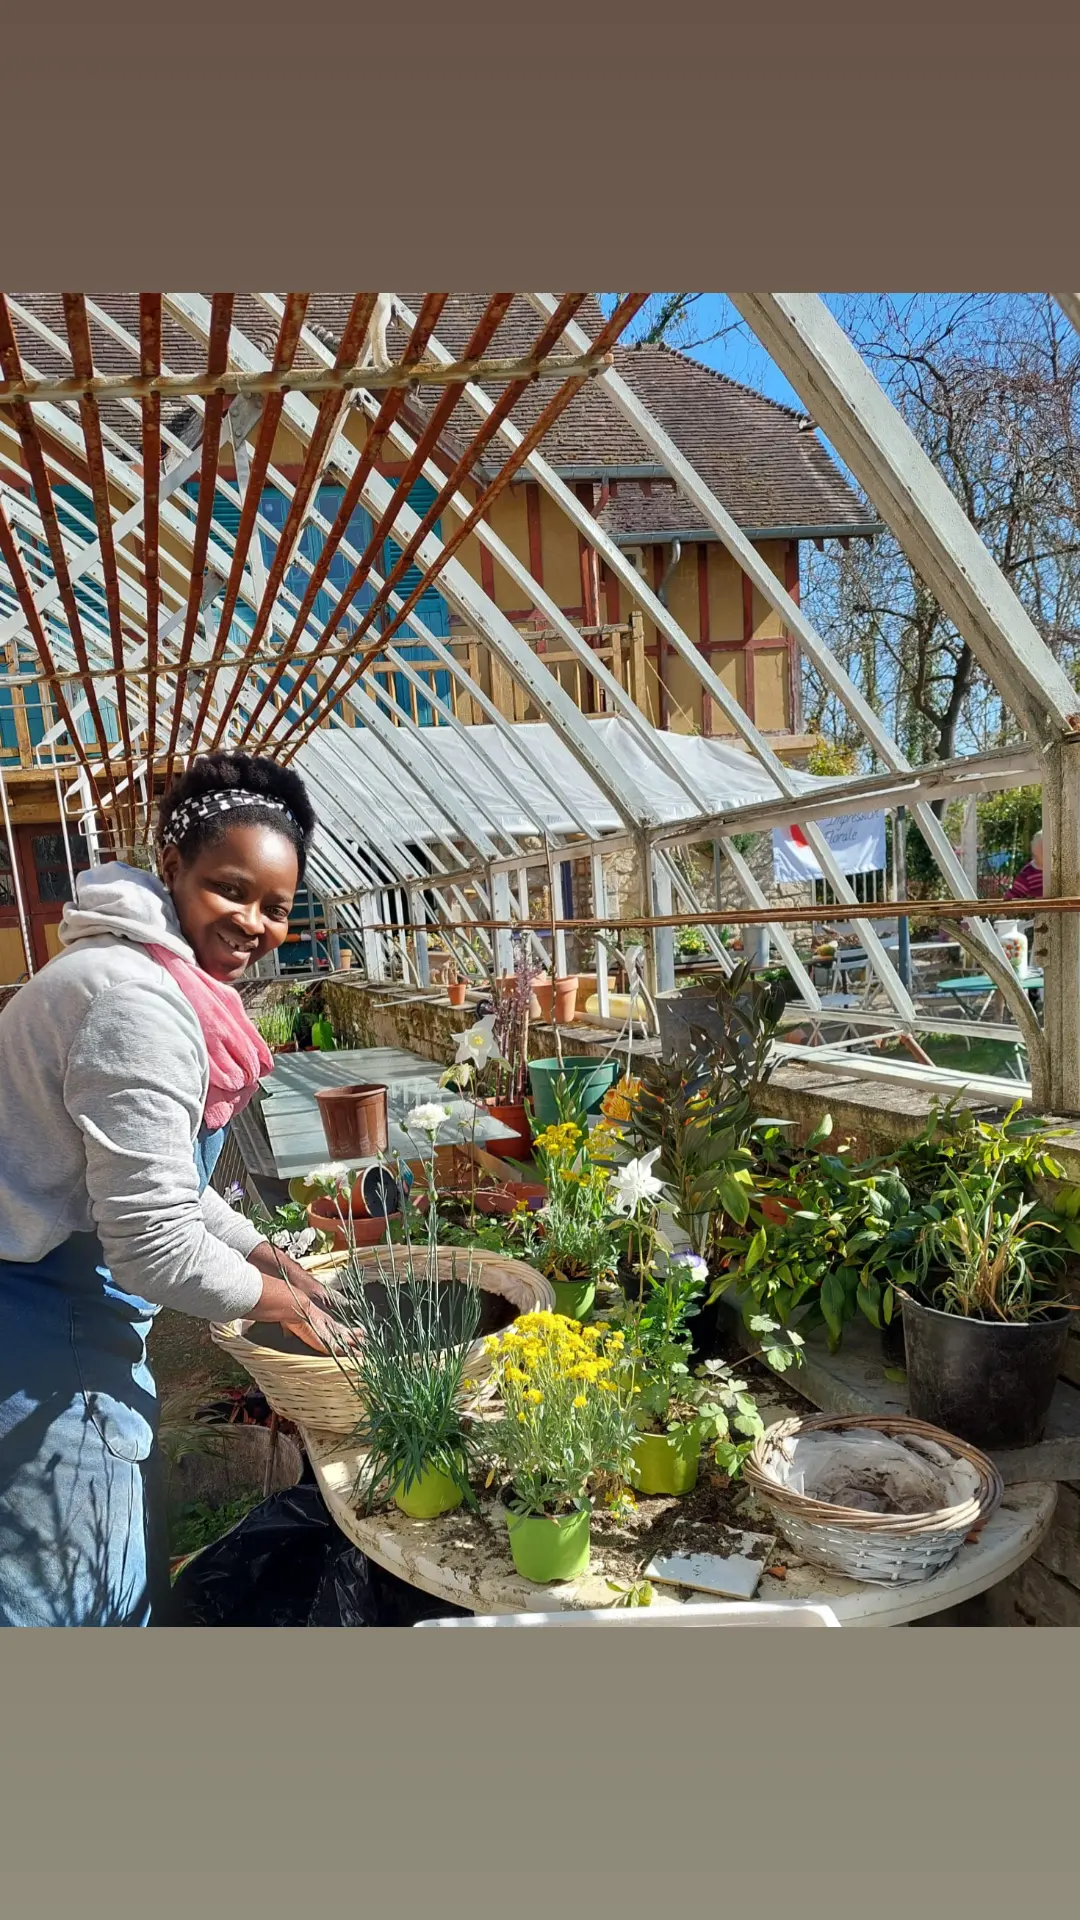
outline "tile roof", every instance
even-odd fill
[[[759,532],[784,528],[813,533],[875,531],[877,516],[849,485],[815,433],[800,431],[797,414],[671,349],[651,345],[616,348],[616,367],[743,529]],[[616,538],[646,541],[667,534],[703,534],[699,514],[658,471],[655,460],[596,380],[576,395],[540,445],[545,458],[569,479],[618,474],[615,493],[600,513],[601,524]],[[491,356],[524,356],[529,352],[542,323],[524,295],[514,299],[486,352]],[[460,357],[489,297],[483,294],[451,294],[438,323],[437,335],[446,348]],[[68,358],[15,316],[15,329],[25,361],[43,376],[68,374]],[[163,322],[163,361],[172,372],[188,371],[204,365],[203,349],[167,315]],[[263,349],[271,351],[276,330],[272,318],[253,294],[240,294],[236,299],[235,323]],[[328,340],[340,334],[352,294],[312,294],[306,319]],[[91,336],[96,368],[104,374],[131,371],[135,362],[130,351],[92,319]],[[58,292],[9,295],[66,342],[62,300]],[[101,408],[105,422],[137,449],[140,442],[138,403],[117,401]],[[137,339],[138,295],[106,292],[89,296]],[[447,451],[457,458],[475,429],[478,418],[460,401],[443,438]],[[526,431],[553,391],[546,381],[526,390],[513,411],[514,424]],[[596,334],[604,320],[596,296],[588,295],[576,318],[587,333]],[[497,441],[475,469],[478,480],[491,476],[501,463]],[[430,389],[410,399],[410,412],[419,423],[435,401]],[[188,411],[182,402],[173,402],[168,423],[178,432]],[[407,334],[396,321],[390,336],[391,351],[399,354]],[[398,296],[415,314],[424,295],[408,293]],[[311,349],[301,348],[296,364],[314,364]]]

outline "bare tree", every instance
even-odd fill
[[[957,295],[853,300],[839,312],[869,363],[955,495],[1052,650],[1071,673],[1080,665],[1080,340],[1048,295]],[[807,609],[910,756],[916,762],[1008,742],[1018,730],[991,683],[890,534],[872,544],[831,545],[811,559],[805,598]],[[807,672],[807,720],[840,745],[858,745],[848,717],[811,671]]]

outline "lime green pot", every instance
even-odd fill
[[[697,1422],[690,1422],[666,1433],[648,1433],[640,1435],[633,1449],[633,1465],[629,1476],[631,1487],[645,1495],[680,1495],[690,1492],[697,1483],[701,1446],[701,1435]]]
[[[549,1276],[555,1298],[554,1310],[557,1314],[579,1321],[584,1321],[591,1311],[595,1300],[596,1286],[594,1280],[567,1281]]]
[[[427,1467],[405,1492],[400,1484],[394,1495],[394,1502],[402,1513],[414,1519],[427,1520],[458,1509],[463,1501],[463,1494],[460,1486],[452,1477],[433,1467]]]
[[[549,1585],[569,1580],[585,1572],[589,1565],[591,1512],[586,1508],[555,1517],[508,1514],[507,1521],[511,1554],[516,1570],[525,1578],[538,1585]]]

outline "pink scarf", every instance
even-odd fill
[[[166,970],[197,1015],[209,1058],[209,1083],[203,1123],[211,1133],[227,1125],[251,1100],[261,1077],[273,1070],[273,1056],[246,1014],[236,990],[215,980],[196,964],[161,946],[148,945],[147,951]]]

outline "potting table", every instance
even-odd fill
[[[283,1181],[309,1172],[330,1159],[315,1094],[325,1088],[363,1082],[385,1084],[388,1089],[388,1157],[412,1160],[429,1157],[428,1141],[406,1134],[401,1123],[410,1109],[429,1100],[449,1103],[458,1099],[453,1090],[440,1086],[439,1078],[444,1069],[436,1062],[399,1049],[379,1048],[277,1055],[273,1072],[261,1083],[260,1110],[276,1178]],[[477,1108],[475,1142],[512,1137],[511,1131]],[[446,1123],[439,1133],[439,1144],[460,1144],[474,1137],[470,1120]],[[247,1159],[243,1124],[237,1128],[239,1144]]]
[[[554,1586],[533,1585],[517,1574],[509,1555],[503,1510],[495,1503],[483,1503],[479,1518],[460,1511],[429,1522],[411,1521],[392,1507],[367,1515],[358,1513],[351,1498],[362,1456],[342,1439],[305,1431],[303,1438],[326,1505],[344,1535],[376,1564],[428,1594],[474,1613],[500,1614],[610,1608],[617,1602],[595,1545],[590,1571],[578,1580]],[[755,1596],[760,1604],[811,1602],[828,1604],[843,1626],[894,1626],[950,1609],[996,1585],[1030,1558],[1049,1527],[1057,1498],[1055,1485],[1030,1484],[1007,1487],[1005,1500],[975,1541],[964,1546],[948,1570],[923,1582],[884,1588],[841,1578],[800,1560],[778,1539],[775,1562],[786,1569],[785,1578],[765,1573]],[[702,1604],[707,1596],[657,1587],[652,1611]],[[771,1405],[765,1414],[770,1424],[792,1410]],[[771,1531],[769,1522],[746,1522]]]

